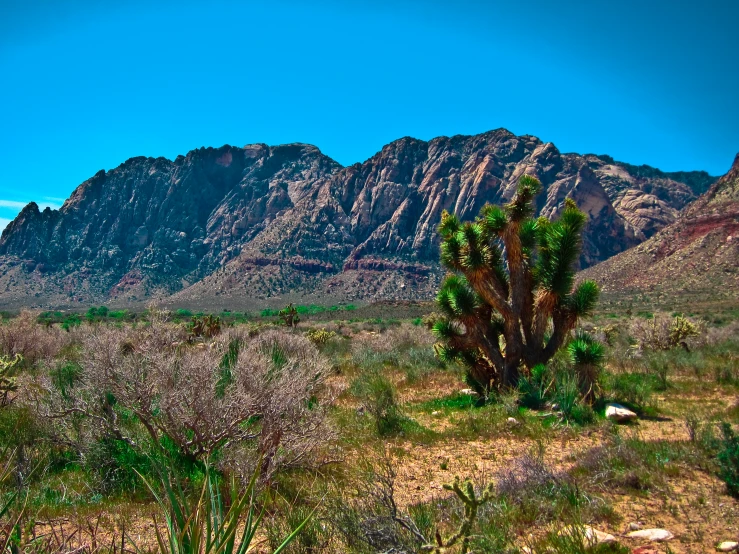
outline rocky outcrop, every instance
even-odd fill
[[[584,271],[581,278],[592,278],[603,284],[604,295],[617,301],[621,298],[647,294],[653,303],[663,296],[670,304],[681,299],[684,304],[708,301],[718,304],[735,301],[739,290],[739,175],[739,155],[737,155],[732,168],[706,192],[682,211],[676,221],[663,228],[647,241],[628,251]]]
[[[254,294],[265,296],[297,290],[319,292],[328,281],[351,297],[358,272],[393,273],[412,289],[416,279],[427,283],[417,293],[426,296],[439,272],[436,227],[444,209],[472,219],[486,202],[505,202],[513,196],[518,180],[525,172],[539,177],[545,189],[537,201],[539,214],[555,217],[568,197],[574,198],[589,215],[581,264],[585,268],[637,244],[669,222],[712,181],[706,173],[667,174],[651,168],[622,165],[605,156],[563,154],[552,144],[501,129],[476,136],[440,137],[427,142],[406,137],[389,144],[366,162],[343,168],[311,145],[295,144],[272,147],[260,144],[243,147],[202,148],[174,159],[134,157],[110,172],[101,171],[79,186],[58,212],[29,204],[6,229],[0,239],[0,305],[40,298],[37,303],[62,304],[66,301],[138,300],[180,292],[183,299],[255,286]],[[359,286],[357,297],[366,294]]]

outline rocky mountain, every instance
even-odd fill
[[[581,277],[595,279],[602,284],[605,296],[617,302],[635,298],[648,297],[651,304],[682,306],[710,303],[714,304],[735,305],[739,299],[739,153],[730,171],[722,177],[703,195],[685,209],[675,221],[638,246],[585,270]]]
[[[653,168],[620,163],[607,156],[563,154],[552,144],[501,129],[474,136],[440,137],[427,142],[407,137],[390,143],[368,161],[344,168],[311,145],[295,144],[271,147],[261,144],[238,147],[202,148],[172,160],[135,157],[109,172],[101,171],[79,186],[58,212],[29,204],[5,230],[0,239],[0,306],[143,302],[150,297],[172,297],[172,302],[258,304],[289,297],[329,296],[350,300],[395,297],[418,298],[430,295],[440,275],[435,229],[444,208],[471,219],[486,202],[504,202],[513,196],[518,178],[526,172],[537,176],[546,188],[537,201],[539,214],[555,216],[569,195],[589,214],[581,265],[587,267],[640,243],[677,219],[681,209],[703,192],[716,180],[704,172],[665,173]]]

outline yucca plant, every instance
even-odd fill
[[[583,400],[587,404],[592,405],[598,393],[598,379],[605,354],[603,345],[588,334],[584,332],[579,332],[574,340],[568,345],[567,349],[575,370]]]
[[[155,516],[154,523],[159,553],[166,554],[244,554],[252,550],[252,544],[261,523],[264,510],[257,507],[256,496],[257,470],[244,490],[240,492],[237,480],[231,479],[229,502],[224,502],[217,472],[206,462],[202,487],[196,499],[188,495],[172,471],[167,469],[161,470],[161,478],[164,495],[160,494],[152,484],[139,474],[155,498],[164,515],[164,526]],[[296,537],[313,515],[315,508],[304,521],[285,538],[274,554],[282,553]]]
[[[445,361],[460,361],[468,370],[467,380],[477,391],[485,394],[494,387],[515,387],[518,383],[521,367],[528,369],[547,362],[567,340],[579,317],[588,314],[596,304],[599,290],[594,281],[584,281],[575,287],[575,270],[581,247],[581,234],[587,218],[571,198],[565,199],[564,208],[558,219],[550,221],[542,217],[534,220],[534,199],[542,185],[532,176],[524,175],[520,180],[516,195],[511,202],[502,207],[486,205],[474,221],[462,223],[456,216],[444,211],[439,229],[441,240],[441,263],[453,273],[446,278],[437,295],[437,303],[445,318],[434,325],[433,330],[440,341],[434,346],[438,356]]]

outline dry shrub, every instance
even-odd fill
[[[68,334],[57,327],[46,327],[37,323],[38,314],[24,309],[16,318],[5,321],[0,321],[0,354],[12,357],[19,355],[23,358],[24,364],[28,367],[32,366],[41,361],[48,361],[57,356],[66,345],[74,341],[76,337],[74,333]]]
[[[656,315],[651,319],[638,319],[632,322],[630,332],[642,348],[652,350],[667,350],[681,346],[687,350],[703,344],[702,336],[705,332],[705,323],[697,320],[682,316],[670,317],[666,315]]]
[[[118,329],[102,326],[93,327],[82,340],[81,371],[73,393],[60,394],[50,382],[46,388],[52,401],[50,416],[63,420],[73,413],[83,413],[104,433],[138,447],[142,436],[131,423],[131,414],[143,425],[152,445],[158,446],[165,437],[173,443],[183,456],[202,460],[218,450],[237,465],[239,461],[236,451],[250,456],[242,464],[246,472],[253,470],[255,459],[262,459],[262,469],[267,476],[279,467],[300,462],[328,438],[323,402],[318,400],[329,365],[309,341],[300,335],[274,330],[250,338],[246,332],[230,329],[209,343],[187,345],[182,328],[153,317],[151,325]]]
[[[420,347],[427,346],[430,350],[434,342],[434,336],[425,329],[405,323],[398,326],[389,328],[383,332],[362,333],[353,338],[352,347],[355,352],[368,349],[378,353],[383,353],[407,350],[414,347]]]

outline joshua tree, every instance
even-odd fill
[[[297,310],[291,302],[287,307],[279,311],[278,315],[282,319],[284,324],[289,327],[296,327],[300,320]]]
[[[474,221],[462,223],[456,216],[443,211],[439,232],[441,236],[441,263],[453,273],[445,279],[437,296],[437,303],[446,318],[434,324],[433,331],[441,341],[434,346],[438,356],[446,361],[458,360],[467,367],[469,384],[483,394],[495,387],[517,386],[521,366],[528,368],[548,361],[564,343],[579,318],[592,310],[598,297],[598,286],[592,281],[584,281],[574,287],[575,266],[581,247],[581,233],[587,217],[570,198],[566,199],[564,209],[559,218],[552,222],[542,217],[533,220],[533,201],[541,186],[535,177],[524,175],[520,180],[516,195],[511,202],[502,207],[486,205]]]

